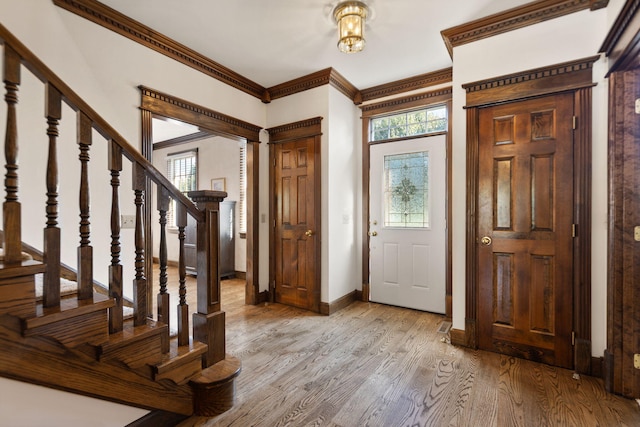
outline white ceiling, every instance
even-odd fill
[[[363,52],[352,54],[340,53],[337,48],[337,29],[329,14],[338,1],[319,0],[99,0],[105,4],[265,87],[270,87],[326,68],[332,67],[359,89],[366,88],[449,67],[452,63],[440,34],[442,30],[528,3],[529,0],[372,0],[364,1],[373,9],[374,17],[367,25],[366,46]]]

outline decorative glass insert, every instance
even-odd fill
[[[428,228],[430,220],[429,187],[429,152],[419,152],[384,156],[384,227],[413,228]]]
[[[446,131],[448,124],[446,106],[439,106],[406,112],[382,117],[372,118],[370,124],[370,141],[376,141],[400,138],[427,134]]]

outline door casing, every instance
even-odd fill
[[[320,291],[321,285],[321,243],[322,237],[321,218],[321,158],[320,153],[321,125],[322,117],[316,117],[310,119],[283,125],[267,129],[269,136],[269,195],[269,208],[270,214],[269,225],[269,263],[270,267],[269,278],[269,301],[275,302],[276,267],[275,250],[276,241],[275,224],[277,212],[275,174],[275,153],[274,144],[297,140],[310,137],[315,139],[314,174],[315,189],[314,194],[314,203],[315,209],[313,213],[315,226],[315,282],[314,299],[309,309],[320,313],[321,299]]]
[[[478,114],[479,108],[491,105],[565,92],[573,93],[574,98],[574,187],[574,215],[576,226],[576,235],[574,240],[573,300],[574,310],[573,329],[574,337],[574,368],[579,373],[592,374],[591,341],[591,143],[592,115],[591,96],[593,64],[600,56],[591,57],[462,85],[466,91],[467,129],[467,214],[465,331],[453,330],[451,335],[452,343],[477,348],[478,344],[478,239],[476,221],[478,206],[479,127]]]
[[[451,219],[452,157],[451,153],[452,141],[452,87],[448,86],[439,89],[405,97],[362,106],[362,230],[362,283],[361,301],[369,302],[370,252],[370,238],[368,234],[370,213],[369,209],[370,199],[370,158],[369,125],[370,119],[376,116],[389,113],[441,104],[447,105],[448,125],[446,136],[446,219],[447,223],[445,249],[445,281],[445,316],[447,320],[451,320],[452,312],[452,260],[451,248],[452,236]]]

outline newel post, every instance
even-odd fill
[[[219,265],[220,232],[219,227],[219,203],[227,197],[227,192],[204,190],[188,192],[188,196],[194,201],[199,210],[203,212],[205,218],[197,223],[197,313],[193,314],[193,338],[208,345],[208,350],[203,356],[203,367],[207,367],[225,359],[225,314],[221,309]]]

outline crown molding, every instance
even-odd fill
[[[361,102],[364,102],[389,96],[407,92],[441,84],[452,83],[452,67],[447,68],[424,74],[368,88],[360,91],[361,97]]]
[[[361,107],[363,117],[368,117],[393,111],[398,111],[411,108],[420,107],[432,104],[444,103],[452,99],[452,87],[450,86],[444,88],[427,92],[423,92],[400,98],[396,98],[378,103],[369,104]]]
[[[622,69],[628,69],[637,66],[640,49],[640,0],[627,0],[615,21],[603,43],[599,51],[605,53],[608,58],[611,65],[609,73],[615,71]]]
[[[453,48],[468,43],[546,21],[586,9],[595,10],[604,7],[608,4],[608,0],[539,0],[476,20],[440,31],[450,55],[453,57]]]
[[[95,0],[53,0],[54,4],[66,10],[91,21],[145,46],[206,74],[237,89],[262,100],[266,97],[265,88],[233,71],[164,35]]]
[[[355,103],[360,91],[333,68],[327,68],[280,84],[271,87],[266,90],[269,95],[269,100],[265,102],[288,96],[328,84],[329,84],[341,92]]]

